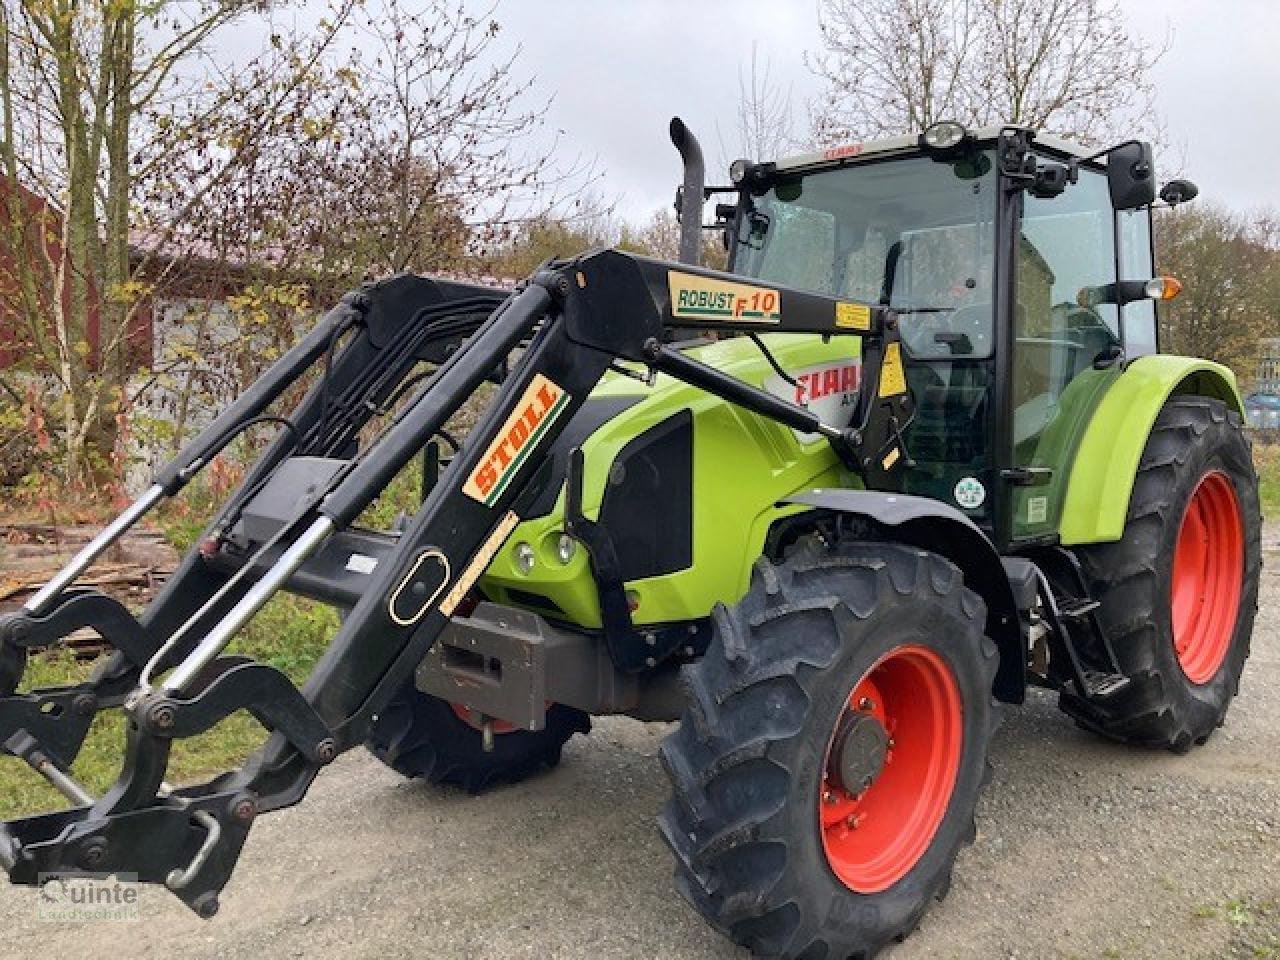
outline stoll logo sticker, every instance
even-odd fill
[[[971,510],[979,508],[985,500],[985,486],[975,477],[964,477],[958,481],[954,489],[954,498],[960,507]]]
[[[515,407],[482,457],[476,469],[463,487],[465,495],[491,507],[508,485],[538,441],[569,405],[569,394],[543,374],[537,374],[526,389]]]
[[[81,873],[73,877],[42,873],[38,875],[37,902],[37,919],[64,922],[69,921],[90,922],[138,919],[141,887],[135,874]]]

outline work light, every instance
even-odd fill
[[[968,137],[968,132],[962,124],[952,121],[939,121],[926,128],[920,138],[920,145],[925,149],[932,152],[949,152],[960,146]]]

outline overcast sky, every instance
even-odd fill
[[[797,111],[819,87],[803,64],[803,51],[819,47],[816,0],[501,0],[497,13],[504,45],[522,44],[522,70],[537,77],[544,92],[555,96],[549,119],[567,153],[597,158],[604,172],[603,192],[618,197],[620,214],[641,220],[653,209],[670,203],[679,174],[678,157],[666,138],[668,118],[677,113],[697,132],[712,163],[734,145],[739,66],[748,63],[753,40],[780,82],[791,86]],[[1263,207],[1280,208],[1280,0],[1120,0],[1134,32],[1159,42],[1172,30],[1172,47],[1155,70],[1159,109],[1175,149],[1186,159],[1184,173],[1200,185],[1203,197],[1242,210]]]

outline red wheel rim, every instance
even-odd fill
[[[818,802],[820,831],[827,861],[838,878],[856,893],[871,894],[887,889],[908,874],[929,847],[947,811],[955,786],[963,740],[963,709],[958,687],[949,664],[936,652],[923,646],[909,645],[892,650],[873,665],[855,685],[826,750]],[[835,767],[839,736],[852,722],[866,726],[868,716],[880,724],[887,739],[882,763],[868,785],[845,786]]]
[[[1216,675],[1228,652],[1235,629],[1243,578],[1243,526],[1238,500],[1229,478],[1221,471],[1211,471],[1202,478],[1193,493],[1181,521],[1174,556],[1171,592],[1171,611],[1174,646],[1181,669],[1193,684],[1205,684]]]
[[[469,708],[460,703],[450,702],[449,704],[453,711],[464,723],[478,731],[483,731],[482,725],[476,722]],[[493,718],[492,723],[492,731],[495,735],[513,732],[517,729],[514,725],[504,720]]]

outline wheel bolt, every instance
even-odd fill
[[[327,764],[336,758],[337,753],[335,741],[330,738],[326,738],[316,745],[315,752],[315,756],[318,762],[322,764]]]
[[[875,704],[869,697],[863,697],[859,700],[858,705],[859,709],[869,711],[874,709]]]
[[[85,869],[92,869],[102,863],[107,851],[107,842],[100,838],[94,838],[85,845],[81,852],[80,863]]]
[[[231,810],[232,816],[236,819],[243,822],[249,822],[253,820],[257,813],[255,800],[251,797],[243,797],[236,800],[232,803]]]
[[[832,804],[836,802],[836,799],[833,792],[829,790],[825,790],[822,795],[823,803]]]
[[[846,818],[846,826],[850,829],[856,829],[859,823],[859,819],[857,815],[851,815]]]

